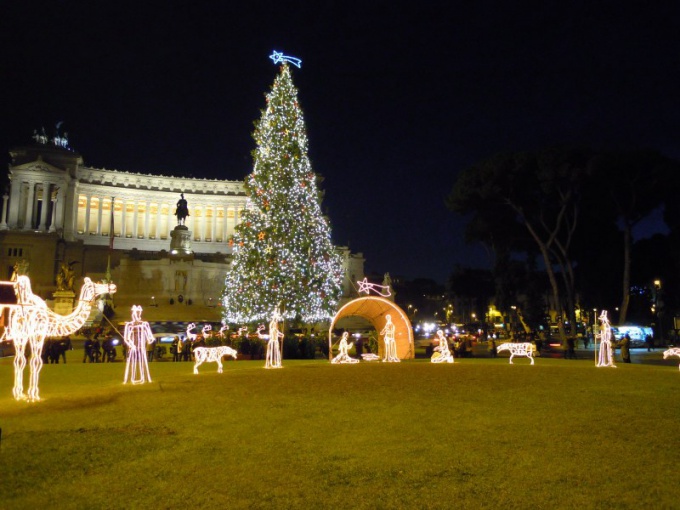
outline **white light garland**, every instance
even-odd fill
[[[534,365],[534,360],[533,356],[534,348],[533,344],[529,342],[519,343],[508,342],[504,343],[497,347],[497,352],[506,351],[510,352],[509,364],[513,364],[512,360],[514,356],[526,357],[531,360],[531,365]]]
[[[438,351],[434,353],[431,358],[431,362],[436,363],[454,363],[454,358],[449,348],[448,342],[442,330],[437,330],[437,336],[439,341],[439,345],[433,350]]]
[[[398,362],[402,361],[398,358],[396,350],[395,327],[391,319],[391,315],[387,314],[385,317],[387,322],[379,335],[384,335],[385,354],[384,352],[383,362]]]
[[[89,316],[95,297],[106,293],[113,294],[117,287],[113,284],[93,283],[90,278],[85,277],[76,307],[71,314],[64,316],[54,313],[41,298],[32,293],[30,279],[25,275],[18,275],[16,281],[7,282],[3,281],[0,285],[12,286],[16,297],[16,304],[0,304],[0,314],[6,306],[9,312],[5,333],[6,338],[13,342],[15,349],[14,368],[15,372],[13,392],[14,398],[18,400],[39,401],[39,374],[43,365],[42,352],[45,337],[61,337],[69,335],[81,328]],[[25,353],[27,343],[31,345],[31,353],[29,381],[27,393],[23,392],[23,372],[27,363]]]
[[[217,347],[199,347],[194,349],[195,362],[194,369],[194,374],[198,374],[198,367],[205,362],[216,362],[218,366],[218,374],[223,372],[222,358],[228,355],[237,360],[237,351],[228,346],[219,346]]]
[[[670,348],[663,352],[663,358],[666,359],[670,357],[671,356],[676,356],[680,357],[680,348],[674,347],[675,348]],[[679,370],[680,370],[680,365],[678,366]]]
[[[124,335],[123,339],[128,348],[128,354],[123,384],[126,384],[129,379],[132,384],[142,384],[146,382],[152,382],[148,365],[146,350],[147,344],[152,344],[154,341],[154,336],[148,322],[141,320],[142,307],[137,305],[133,305],[131,310],[132,320],[125,323]]]
[[[602,323],[600,333],[595,337],[600,339],[600,344],[598,354],[598,360],[596,364],[597,367],[603,367],[607,366],[616,368],[612,351],[612,336],[610,323],[607,315],[607,311],[603,310],[599,318]]]
[[[331,363],[336,364],[351,364],[358,363],[360,360],[350,357],[348,352],[352,347],[354,343],[348,343],[347,341],[349,334],[348,332],[344,332],[341,338],[339,346],[339,351],[338,355],[331,360]]]

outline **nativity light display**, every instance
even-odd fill
[[[391,315],[387,314],[385,317],[387,322],[380,333],[383,337],[385,349],[383,360],[383,362],[401,362],[397,355],[395,332],[395,326],[391,319]]]
[[[674,347],[675,348],[670,348],[665,351],[664,350],[663,357],[664,359],[668,359],[669,357],[674,356],[680,357],[680,348]],[[678,366],[679,370],[680,370],[680,365]]]
[[[267,340],[266,359],[265,368],[282,368],[281,351],[279,339],[284,337],[283,333],[279,331],[278,323],[282,318],[277,308],[273,313],[269,326],[269,332],[267,336],[261,333],[265,326],[260,326],[257,331],[259,339]]]
[[[510,342],[506,342],[497,347],[497,352],[508,351],[510,352],[509,364],[513,364],[512,360],[514,356],[526,357],[531,360],[531,365],[534,365],[534,357],[533,359],[534,348],[533,344],[529,342],[517,343]]]
[[[339,353],[331,361],[331,363],[336,364],[352,364],[357,363],[360,361],[357,359],[349,356],[349,351],[352,347],[354,343],[348,343],[349,332],[344,332],[341,338],[339,345]]]
[[[73,333],[82,327],[90,314],[95,298],[100,295],[114,293],[117,287],[113,284],[93,283],[90,278],[85,278],[79,296],[77,305],[71,314],[64,316],[54,313],[41,298],[32,293],[30,278],[25,275],[18,275],[14,281],[0,283],[6,289],[12,289],[15,297],[11,303],[0,303],[0,313],[4,307],[10,308],[5,329],[5,338],[13,342],[15,348],[14,369],[15,375],[14,380],[13,395],[16,400],[39,401],[39,375],[43,364],[42,351],[46,337],[63,337]],[[29,380],[27,394],[23,388],[23,373],[27,363],[25,350],[28,343],[31,349]]]
[[[454,363],[454,359],[453,355],[450,351],[449,345],[447,340],[442,330],[437,330],[437,338],[440,344],[434,349],[435,351],[431,358],[431,363]]]
[[[610,323],[608,317],[607,311],[603,310],[599,318],[601,322],[601,328],[600,333],[596,335],[596,343],[598,338],[600,339],[600,343],[598,352],[598,356],[596,366],[599,367],[616,367],[614,360],[612,349],[612,335]]]
[[[141,320],[142,306],[134,305],[131,310],[131,321],[125,323],[124,335],[123,339],[128,349],[128,353],[124,378],[124,385],[129,381],[133,384],[142,384],[146,382],[152,382],[149,369],[146,352],[147,345],[154,343],[154,337],[152,331],[148,322]]]
[[[287,60],[278,61],[282,66],[266,99],[266,106],[253,134],[257,147],[253,154],[253,172],[246,178],[244,186],[249,201],[230,241],[233,255],[232,266],[225,279],[225,290],[222,296],[224,322],[244,324],[268,320],[272,309],[279,306],[284,319],[299,319],[308,323],[326,320],[333,316],[339,299],[343,272],[340,258],[332,244],[330,226],[321,209],[321,194],[308,155],[308,142],[305,123]]]
[[[217,347],[196,347],[193,352],[195,357],[194,374],[198,374],[198,367],[205,362],[216,362],[218,366],[218,374],[223,372],[222,358],[225,356],[230,356],[234,359],[237,359],[237,351],[228,346],[219,346]]]

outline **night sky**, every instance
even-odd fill
[[[307,124],[313,170],[324,177],[324,208],[331,220],[334,241],[366,256],[366,271],[445,281],[456,264],[487,267],[492,257],[481,247],[463,243],[464,220],[448,211],[444,204],[459,171],[497,152],[569,144],[622,148],[652,147],[671,157],[680,157],[680,96],[677,76],[680,63],[677,2],[638,3],[606,2],[437,2],[365,2],[320,0],[315,2],[179,2],[65,2],[13,2],[4,6],[0,24],[1,80],[0,151],[29,142],[34,129],[44,126],[50,136],[60,120],[73,148],[82,154],[88,166],[137,172],[241,180],[251,171],[252,131],[278,69],[268,57],[275,49],[302,59],[302,69],[292,71]]]

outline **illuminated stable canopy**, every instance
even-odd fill
[[[382,331],[387,321],[386,315],[390,315],[395,328],[395,338],[397,355],[398,359],[414,359],[414,344],[412,326],[405,312],[394,303],[384,298],[376,296],[367,296],[353,300],[341,307],[331,322],[329,333],[329,347],[332,347],[332,331],[337,321],[343,318],[353,316],[361,317],[369,321],[376,331]],[[384,357],[384,343],[379,341],[379,356]],[[333,356],[329,348],[329,359]]]

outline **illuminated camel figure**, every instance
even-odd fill
[[[46,337],[61,337],[70,335],[82,327],[90,314],[93,302],[96,297],[103,294],[112,294],[116,292],[115,284],[93,283],[90,278],[85,276],[76,307],[71,314],[64,316],[51,311],[41,298],[33,294],[29,277],[21,274],[13,284],[17,298],[17,304],[10,309],[6,332],[6,338],[13,341],[16,353],[14,361],[15,381],[13,392],[14,398],[20,400],[39,401],[39,374],[43,364],[42,357],[43,344]],[[28,342],[31,346],[30,375],[27,395],[23,390],[23,372],[26,364],[25,349]]]
[[[194,374],[198,374],[198,367],[205,362],[216,362],[218,366],[218,374],[223,372],[222,358],[228,355],[237,360],[237,351],[228,346],[219,346],[217,347],[199,347],[194,349],[195,363],[194,370]]]
[[[529,342],[519,343],[508,342],[502,344],[497,348],[497,352],[505,351],[509,351],[511,355],[508,363],[513,364],[512,360],[514,356],[519,356],[528,357],[531,361],[531,365],[535,364],[533,356],[534,348],[533,344]]]
[[[680,348],[674,347],[676,348],[670,348],[664,352],[663,356],[665,360],[671,356],[676,356],[680,357]],[[678,368],[680,369],[680,364]]]

